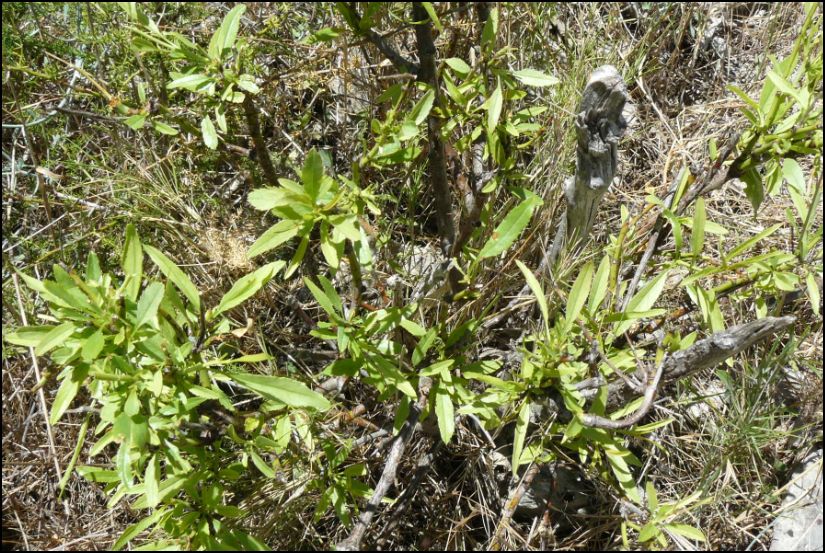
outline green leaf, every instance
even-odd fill
[[[478,258],[482,259],[499,255],[508,249],[519,236],[524,229],[529,223],[535,208],[541,204],[541,200],[536,196],[532,196],[522,202],[510,211],[496,228],[479,253]]]
[[[209,83],[213,82],[212,78],[206,75],[198,73],[193,73],[195,74],[184,75],[174,80],[167,84],[167,89],[176,89],[181,88],[195,92]]]
[[[307,277],[303,278],[305,284],[313,295],[320,306],[331,316],[335,316],[336,312],[334,308],[334,299],[328,296],[326,292],[317,287],[312,280]],[[340,297],[338,301],[340,302]]]
[[[130,223],[126,228],[126,237],[122,261],[122,268],[125,276],[124,283],[124,290],[126,295],[130,300],[135,301],[138,295],[140,288],[142,276],[143,258],[143,250],[137,233],[134,225]]]
[[[646,493],[647,499],[648,509],[651,513],[655,513],[658,508],[658,501],[656,489],[654,484],[650,480],[646,484]]]
[[[168,509],[164,508],[156,510],[156,511],[135,524],[129,526],[112,546],[112,550],[117,551],[121,549],[133,539],[145,530],[159,521],[167,513]]]
[[[434,103],[435,95],[433,90],[429,89],[416,104],[411,111],[407,119],[414,121],[415,125],[418,126],[426,119],[430,112]]]
[[[656,525],[651,523],[646,523],[639,532],[638,541],[642,543],[650,540],[655,538],[660,534],[660,530]]]
[[[292,220],[282,220],[271,227],[261,235],[249,249],[246,256],[251,259],[263,253],[275,248],[288,241],[296,235],[297,235],[301,227],[301,222]]]
[[[704,243],[704,238],[706,218],[705,203],[703,197],[698,197],[696,203],[691,238],[691,252],[694,259],[698,259],[699,255],[701,254]]]
[[[208,54],[211,59],[218,61],[224,57],[224,51],[233,47],[238,33],[241,17],[246,9],[245,5],[239,4],[230,11],[220,26],[211,39],[208,48]]]
[[[527,283],[537,300],[545,325],[549,325],[549,312],[546,297],[541,285],[532,272],[521,261],[516,260],[517,265],[523,274]]]
[[[162,283],[154,282],[147,286],[140,298],[137,305],[135,328],[139,328],[148,322],[152,321],[156,318],[159,305],[163,297],[165,289]]]
[[[102,275],[98,256],[92,251],[90,251],[87,257],[87,262],[85,271],[86,281],[89,282],[98,282]]]
[[[275,478],[276,475],[274,470],[262,459],[258,453],[253,450],[250,450],[250,457],[255,465],[261,473],[265,476],[269,478]]]
[[[487,110],[487,129],[489,133],[492,133],[498,124],[503,106],[503,96],[500,81],[498,81],[495,89],[484,105]]]
[[[125,124],[134,130],[138,130],[142,128],[145,124],[147,116],[142,114],[135,114],[124,120]]]
[[[806,277],[806,283],[807,291],[811,304],[812,309],[816,316],[820,316],[821,297],[820,294],[819,287],[812,273],[808,273]]]
[[[77,394],[88,372],[88,367],[82,366],[74,369],[63,381],[57,391],[51,410],[49,418],[49,422],[53,425],[57,423],[66,411]]]
[[[642,288],[636,294],[628,303],[624,313],[641,312],[647,311],[654,305],[664,288],[669,272],[666,270],[658,275]],[[633,320],[628,320],[619,324],[613,333],[617,336],[621,335],[632,326]]]
[[[155,508],[159,502],[160,470],[157,454],[152,456],[147,465],[144,479],[145,491],[147,503],[147,508]]]
[[[95,360],[104,347],[105,341],[102,331],[99,329],[88,338],[84,342],[81,352],[81,356],[84,361],[89,362]]]
[[[75,325],[71,322],[65,322],[53,328],[43,337],[41,342],[35,347],[35,355],[40,356],[46,354],[46,353],[59,345],[63,345],[66,340],[73,334],[76,329]]]
[[[636,486],[635,480],[624,458],[628,452],[618,451],[611,446],[604,449],[611,468],[626,496],[638,505],[642,505],[642,501],[641,496]]]
[[[306,159],[302,172],[302,181],[306,192],[313,201],[317,200],[323,177],[323,162],[321,157],[317,150],[313,148],[309,153]]]
[[[175,263],[159,250],[147,244],[144,248],[146,252],[164,275],[180,290],[190,303],[196,312],[200,312],[200,299],[198,290],[189,278]]]
[[[328,223],[322,222],[319,233],[320,237],[320,247],[323,255],[327,263],[333,271],[337,270],[339,266],[341,257],[343,256],[343,242],[338,243],[334,243],[330,234],[330,229]]]
[[[593,284],[590,295],[588,306],[589,313],[596,313],[599,309],[606,295],[609,277],[610,267],[610,257],[606,254],[602,259],[594,277]]]
[[[435,400],[435,409],[438,421],[439,430],[443,443],[448,444],[453,436],[455,429],[455,418],[454,407],[449,395],[440,385]]]
[[[431,2],[422,2],[421,4],[427,13],[433,24],[436,29],[440,32],[444,30],[443,26],[440,21],[436,12]]]
[[[201,127],[204,143],[209,149],[215,150],[218,145],[218,135],[209,115],[207,113],[201,121]]]
[[[790,158],[783,159],[782,170],[782,174],[789,185],[793,187],[801,194],[805,194],[807,188],[803,172],[797,161]]]
[[[154,129],[162,134],[174,136],[180,133],[178,130],[163,122],[159,121],[153,121],[152,124]]]
[[[752,205],[755,213],[758,210],[764,198],[764,188],[761,175],[755,168],[751,168],[743,173],[740,178],[746,185],[745,192]]]
[[[322,411],[329,409],[331,405],[323,395],[313,391],[303,384],[290,378],[236,372],[225,374],[239,384],[257,393],[267,399],[272,399],[292,407],[301,408],[310,408]]]
[[[260,188],[250,192],[248,199],[249,203],[256,209],[266,211],[278,207],[288,206],[296,201],[304,203],[310,203],[309,197],[302,193],[300,195],[282,187],[273,188],[272,186],[265,188]]]
[[[593,267],[592,262],[588,262],[581,270],[571,289],[567,302],[567,307],[565,317],[565,332],[569,332],[573,325],[576,321],[586,301],[590,291],[592,281]]]
[[[768,78],[779,91],[788,95],[795,99],[797,102],[802,103],[802,99],[799,92],[785,78],[778,74],[775,70],[770,70],[767,76]]]
[[[39,325],[35,326],[18,327],[15,332],[3,333],[3,339],[7,342],[14,345],[29,347],[34,347],[41,343],[49,333],[56,327],[53,325]]]
[[[537,70],[531,69],[524,69],[526,70],[516,71],[512,74],[521,82],[529,86],[539,87],[543,87],[555,85],[559,83],[559,79]]]
[[[463,77],[469,74],[473,69],[465,62],[462,59],[453,57],[454,58],[448,58],[444,60],[446,64],[458,74]]]
[[[322,275],[318,275],[318,279],[322,286],[324,290],[326,296],[331,300],[332,304],[337,310],[339,313],[343,312],[343,304],[341,299],[330,281],[326,277]]]
[[[663,528],[692,540],[707,542],[707,539],[703,532],[699,529],[685,524],[665,524]]]
[[[483,52],[486,53],[490,52],[495,46],[496,37],[498,29],[499,17],[498,8],[494,8],[489,11],[489,16],[482,31],[481,44]]]
[[[233,286],[222,298],[217,307],[214,308],[211,314],[212,318],[238,305],[246,300],[256,293],[272,279],[285,265],[285,261],[279,260],[263,266],[238,280]]]
[[[319,42],[329,42],[341,35],[341,29],[328,27],[319,30],[312,34],[306,41],[309,44],[313,44]]]
[[[724,256],[725,262],[729,262],[740,254],[748,250],[758,242],[769,236],[783,226],[781,222],[761,232],[737,246]]]
[[[260,89],[255,82],[254,78],[250,75],[245,74],[240,76],[239,80],[237,81],[237,85],[242,89],[253,94],[258,94],[260,91]]]
[[[511,464],[514,476],[516,475],[519,467],[524,444],[529,424],[530,406],[529,401],[524,401],[519,411],[517,422],[514,434],[514,439]]]

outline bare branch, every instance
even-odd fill
[[[381,477],[368,503],[362,512],[349,537],[335,545],[335,549],[339,551],[347,551],[360,550],[363,538],[371,523],[376,510],[394,482],[398,466],[407,444],[412,437],[418,420],[428,396],[431,383],[428,378],[422,377],[420,387],[419,398],[415,405],[411,406],[407,419],[396,437],[388,455]]]

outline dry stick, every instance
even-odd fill
[[[58,461],[53,432],[49,419],[45,396],[42,387],[39,387],[37,391],[42,415],[46,426],[49,448],[54,464],[58,482],[62,477],[62,471]],[[22,301],[18,277],[16,273],[11,275],[14,283],[17,301],[23,325],[28,326],[27,319]],[[41,382],[41,375],[37,358],[34,352],[34,348],[29,347],[29,352],[31,357],[37,383]],[[68,505],[64,500],[64,507],[68,516]]]
[[[258,109],[251,94],[247,94],[244,100],[243,104],[245,116],[249,132],[252,138],[255,149],[257,159],[267,181],[272,186],[278,186],[277,176],[269,155],[269,152],[261,132],[258,114]]]
[[[464,202],[465,212],[460,219],[457,238],[453,246],[452,257],[458,256],[472,234],[480,220],[483,208],[488,198],[482,191],[486,185],[495,175],[493,171],[485,172],[483,157],[486,141],[482,133],[473,143],[470,150],[471,158],[470,185],[465,193]],[[489,17],[490,11],[490,2],[477,2],[476,7],[480,31],[478,37],[479,43],[483,29]],[[491,78],[485,62],[483,68],[484,76],[488,86],[492,84]]]
[[[439,117],[431,110],[427,118],[428,142],[428,170],[435,201],[436,217],[443,255],[447,258],[451,255],[455,241],[455,229],[453,217],[452,198],[447,169],[445,147],[441,137],[441,122]],[[437,80],[435,59],[436,49],[432,35],[432,24],[426,11],[420,2],[413,2],[412,19],[418,23],[415,28],[420,64],[418,80],[430,86],[435,96],[434,104],[439,106],[439,84]]]
[[[653,404],[661,379],[665,367],[665,363],[660,363],[655,373],[653,378],[647,385],[644,392],[644,399],[642,404],[638,410],[633,414],[619,420],[613,420],[593,414],[584,414],[581,419],[584,424],[591,427],[615,430],[628,427],[633,425],[640,421],[649,411]]]
[[[495,533],[488,550],[497,551],[501,549],[500,540],[505,527],[507,526],[520,502],[522,497],[540,470],[539,464],[533,463],[524,475],[520,484],[513,491],[507,501]]]
[[[407,419],[396,437],[388,455],[380,480],[376,486],[372,496],[360,516],[349,537],[335,545],[335,550],[342,551],[360,550],[362,540],[371,523],[376,510],[394,482],[397,469],[406,446],[412,437],[420,414],[429,395],[431,380],[422,376],[420,383],[419,399],[411,408]]]
[[[796,320],[792,315],[782,317],[767,317],[732,327],[727,330],[715,333],[684,350],[678,351],[669,356],[660,366],[662,384],[673,382],[706,368],[712,367],[733,356],[791,324]],[[634,391],[622,379],[609,383],[607,407],[617,407],[632,398]],[[593,397],[605,382],[603,378],[591,379],[580,387],[580,391],[585,398]],[[636,378],[644,378],[642,369],[636,371]]]
[[[410,506],[414,497],[418,490],[422,480],[429,469],[436,453],[443,445],[442,441],[437,441],[426,451],[420,456],[416,464],[416,470],[409,484],[396,501],[394,505],[394,510],[390,513],[391,519],[381,531],[381,537],[378,541],[377,546],[381,549],[393,530],[403,521],[403,515]]]

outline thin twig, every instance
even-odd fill
[[[428,396],[431,383],[428,379],[422,378],[418,401],[410,407],[410,412],[404,424],[396,437],[388,455],[382,474],[371,498],[362,512],[349,537],[337,543],[334,548],[339,551],[361,550],[361,543],[378,507],[394,482],[397,469],[406,446],[412,437],[418,420]]]

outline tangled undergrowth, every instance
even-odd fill
[[[791,470],[822,442],[822,13],[818,4],[702,3],[533,4],[528,3],[6,3],[3,13],[3,544],[16,549],[139,547],[337,549],[768,549]],[[582,196],[593,202],[591,221],[574,216]],[[593,170],[587,155],[609,159]]]

